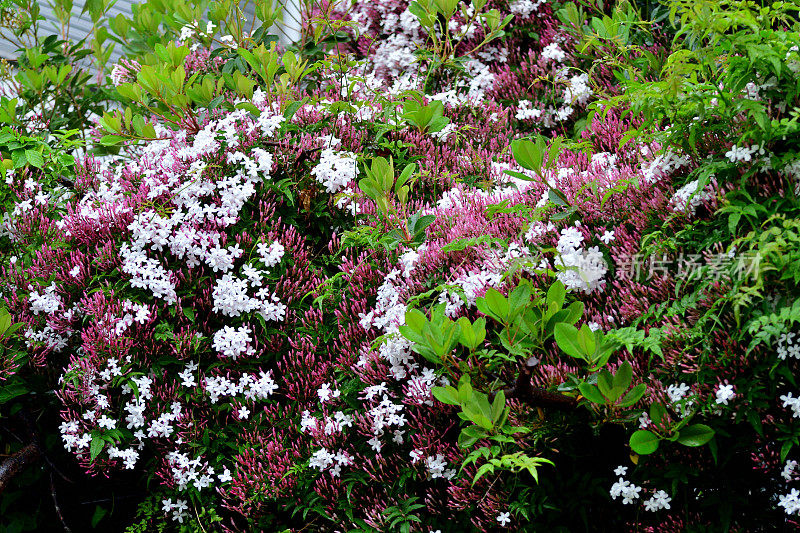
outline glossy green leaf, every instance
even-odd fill
[[[494,423],[498,423],[502,417],[505,409],[505,404],[506,400],[504,391],[500,390],[496,395],[491,405],[491,418]]]
[[[606,405],[606,400],[599,390],[596,386],[585,383],[581,383],[577,386],[582,396],[591,402],[600,405]]]
[[[608,370],[604,369],[597,374],[597,386],[604,397],[613,402],[618,398],[618,396],[614,397],[613,376]]]
[[[544,155],[544,142],[536,142],[526,139],[519,139],[512,141],[511,146],[513,156],[517,163],[529,170],[533,170],[538,173],[541,171]]]
[[[585,359],[584,351],[578,341],[578,334],[579,330],[573,325],[565,323],[559,323],[555,325],[554,332],[554,337],[559,348],[570,356],[581,359]]]
[[[659,444],[659,437],[650,431],[644,430],[637,430],[630,438],[629,444],[634,452],[641,455],[646,455],[654,453],[657,449]]]
[[[90,448],[90,457],[92,461],[100,454],[104,447],[106,443],[102,436],[96,435],[92,437]]]
[[[11,315],[4,309],[0,309],[0,337],[2,337],[9,328],[12,322]]]
[[[595,353],[597,346],[596,335],[587,324],[583,324],[578,331],[576,341],[586,359],[589,360]]]
[[[625,408],[629,407],[633,405],[641,399],[645,393],[647,388],[646,384],[641,383],[637,385],[626,394],[624,395],[619,404],[620,407]]]
[[[433,387],[431,391],[434,397],[441,402],[450,405],[460,405],[459,397],[459,393],[455,388],[451,386],[445,387]]]
[[[566,295],[566,290],[564,285],[561,281],[557,280],[550,287],[547,292],[547,304],[555,303],[560,310],[563,306]]]
[[[709,426],[702,424],[695,424],[683,428],[680,432],[677,441],[685,446],[694,447],[702,446],[712,439],[715,433]]]
[[[650,418],[655,425],[661,425],[666,418],[667,414],[666,409],[661,403],[653,403],[650,407],[649,414]]]
[[[633,373],[631,364],[628,361],[624,361],[619,367],[614,375],[613,384],[613,388],[620,389],[623,391],[628,389],[632,380]]]

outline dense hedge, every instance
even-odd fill
[[[4,9],[3,26],[25,45],[0,111],[3,164],[0,290],[7,310],[0,315],[0,446],[0,523],[5,530],[222,531],[769,531],[794,529],[800,509],[797,463],[800,409],[797,385],[800,260],[797,5],[743,2],[575,3],[523,0],[361,0],[307,3],[301,40],[284,51],[268,30],[279,15],[270,2],[257,1],[258,29],[227,2],[146,2],[130,17],[109,18],[102,4],[87,8],[96,28],[89,44],[33,36],[38,11],[31,2],[13,0],[19,10]],[[120,64],[105,65],[112,41],[126,53]],[[99,73],[84,70],[92,57]]]

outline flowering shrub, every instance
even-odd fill
[[[266,32],[277,16],[270,2],[256,5],[261,28],[247,31],[231,5],[184,5],[168,18],[148,3],[134,20],[109,23],[130,50],[108,77],[117,102],[87,132],[93,152],[73,158],[49,138],[24,137],[17,124],[4,131],[5,202],[0,289],[9,314],[1,314],[0,414],[12,420],[10,459],[0,467],[0,490],[24,488],[23,467],[42,458],[50,472],[32,483],[53,505],[53,521],[140,531],[176,529],[315,531],[672,530],[725,527],[744,531],[795,526],[800,494],[794,486],[800,403],[794,377],[800,272],[797,169],[796,21],[790,7],[672,2],[643,18],[631,4],[584,6],[527,1],[357,1],[309,4],[300,43],[283,51]],[[100,499],[92,516],[60,506],[67,482],[102,490],[110,482],[131,488],[130,502],[113,509]],[[37,527],[11,514],[15,528]]]

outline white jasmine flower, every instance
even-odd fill
[[[345,188],[356,178],[359,173],[357,163],[356,155],[349,152],[339,152],[329,149],[323,149],[319,163],[312,169],[311,173],[316,179],[320,183],[325,186],[327,192],[331,193],[335,193]]]
[[[112,418],[107,417],[106,415],[102,415],[98,421],[98,425],[102,428],[109,429],[116,429],[116,421]]]
[[[265,243],[259,243],[257,246],[257,251],[264,265],[270,268],[278,264],[281,260],[285,252],[284,246],[279,241],[275,241],[268,245]]]
[[[231,481],[232,479],[231,473],[227,467],[225,467],[223,471],[223,473],[218,475],[218,479],[220,483],[225,483]]]
[[[599,239],[607,245],[612,241],[615,239],[615,231],[605,231],[603,235]]]
[[[726,384],[719,387],[716,393],[716,400],[715,400],[717,404],[728,405],[728,401],[735,396],[734,390],[734,386]]]
[[[787,460],[782,472],[781,475],[787,482],[792,480],[793,474],[799,463],[795,460]]]
[[[671,499],[666,492],[662,490],[657,490],[650,499],[646,500],[643,502],[645,510],[653,512],[663,509],[670,509],[670,505]]]
[[[551,43],[543,49],[541,57],[548,61],[554,61],[558,63],[562,62],[566,56],[565,52],[563,51],[557,43]]]
[[[340,396],[340,391],[337,389],[333,390],[328,383],[323,383],[317,393],[319,397],[321,403],[325,403],[332,399]]]
[[[673,384],[669,385],[666,392],[668,396],[673,403],[679,401],[685,397],[687,392],[689,392],[690,388],[686,383],[682,383],[678,385]]]

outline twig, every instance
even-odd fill
[[[116,495],[112,498],[104,498],[87,501],[83,501],[78,504],[80,505],[87,505],[101,503],[113,502],[118,500],[136,497],[138,498],[142,496],[142,494],[137,493],[133,494],[118,496]]]
[[[56,513],[59,518],[66,533],[71,533],[71,529],[67,525],[64,519],[59,505],[57,501],[56,493],[53,475],[52,470],[50,473],[50,482],[51,494],[53,501]]]
[[[61,472],[49,458],[46,454],[41,455],[45,461],[55,473],[65,481],[71,484],[75,482],[66,476],[63,472]]]

